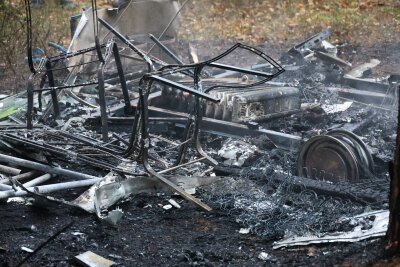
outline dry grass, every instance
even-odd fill
[[[333,34],[330,40],[337,43],[342,42],[368,45],[375,43],[400,42],[400,0],[367,0],[363,1],[339,0],[330,1],[314,0],[191,0],[183,10],[179,38],[193,40],[224,39],[256,44],[267,42],[273,45],[285,48],[289,47],[308,36],[326,28],[331,28]],[[17,89],[24,85],[27,73],[25,57],[26,53],[25,18],[23,0],[0,0],[0,88]],[[66,46],[69,42],[70,34],[69,17],[80,12],[82,7],[91,5],[89,0],[75,0],[76,8],[64,8],[57,4],[57,0],[44,0],[44,5],[32,9],[34,40],[34,45],[43,48],[48,52],[52,51],[46,47],[49,40]],[[109,5],[110,0],[101,0],[99,5]]]
[[[0,4],[0,87],[4,93],[15,92],[25,85],[28,72],[26,54],[26,34],[25,11],[23,0],[6,0]],[[80,11],[80,7],[70,8],[64,8],[57,4],[57,0],[47,0],[40,6],[32,6],[33,46],[42,48],[46,53],[50,54],[55,52],[46,45],[49,41],[65,45],[69,42],[70,34],[69,17],[74,14]]]
[[[324,1],[320,0],[296,1],[284,0],[266,1],[254,0],[250,1],[242,0],[229,1],[219,0],[192,0],[185,9],[182,21],[182,28],[180,34],[181,38],[198,39],[204,39],[213,38],[241,40],[245,42],[256,43],[268,42],[277,45],[287,44],[292,45],[300,40],[325,28],[330,28],[333,32],[332,40],[338,42],[346,42],[354,44],[369,44],[379,42],[400,42],[400,1],[391,0],[387,1],[354,1],[346,0]]]

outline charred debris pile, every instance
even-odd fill
[[[175,193],[203,210],[219,209],[228,211],[242,227],[241,231],[254,233],[278,241],[275,248],[312,243],[343,241],[348,242],[385,234],[387,219],[387,203],[389,187],[388,162],[392,159],[395,140],[399,76],[394,74],[387,77],[371,78],[371,70],[380,63],[378,58],[355,67],[337,56],[338,48],[327,41],[331,32],[325,30],[307,39],[276,59],[257,48],[238,43],[218,55],[203,61],[189,43],[183,49],[176,36],[177,22],[168,20],[181,9],[175,1],[146,1],[110,10],[97,10],[95,6],[81,14],[79,22],[74,18],[73,37],[69,47],[54,57],[32,58],[32,37],[29,5],[27,1],[28,57],[31,74],[25,92],[1,99],[0,148],[0,198],[4,201],[27,197],[38,203],[55,202],[85,210],[112,224],[117,224],[124,212],[115,205],[140,193]],[[165,12],[148,24],[145,17],[125,14],[146,14],[155,8]],[[75,200],[66,193],[75,188],[88,188]],[[171,207],[181,207],[175,200],[171,200]],[[330,234],[337,231],[345,233],[340,237]]]

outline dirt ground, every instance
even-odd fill
[[[81,212],[71,211],[61,207],[44,210],[16,204],[0,204],[0,210],[2,215],[0,263],[4,266],[14,266],[29,254],[21,250],[21,246],[34,249],[57,231],[70,222],[75,222],[72,226],[43,248],[29,260],[26,266],[74,266],[70,260],[75,256],[88,250],[114,261],[120,266],[285,266],[366,266],[378,262],[385,265],[384,242],[382,238],[350,244],[335,244],[303,247],[292,249],[272,250],[272,240],[266,240],[250,234],[240,234],[238,225],[228,213],[216,210],[209,213],[203,212],[183,200],[176,200],[182,205],[182,209],[173,209],[166,211],[157,205],[165,202],[169,197],[140,196],[119,206],[125,211],[125,216],[115,229],[98,221],[94,217]],[[264,261],[257,258],[262,251],[271,255],[270,260]]]
[[[46,209],[23,204],[11,203],[0,203],[0,266],[15,266],[30,253],[21,250],[21,247],[36,248],[59,230],[71,222],[74,223],[36,253],[26,262],[24,266],[73,266],[72,257],[89,250],[113,261],[119,266],[284,266],[370,266],[374,264],[378,266],[397,266],[399,259],[389,257],[385,252],[385,240],[380,238],[348,244],[335,244],[301,247],[288,249],[272,250],[272,244],[274,240],[261,237],[254,234],[239,234],[241,226],[230,211],[216,208],[211,212],[204,212],[179,197],[173,197],[183,208],[164,210],[159,204],[165,205],[172,196],[163,194],[155,196],[138,195],[118,206],[125,212],[122,220],[115,228],[97,220],[95,216],[60,205],[50,206]],[[399,73],[400,58],[396,52],[400,50],[400,43],[382,43],[367,47],[346,45],[342,47],[339,56],[355,64],[367,61],[372,58],[378,58],[383,63],[374,70],[374,75],[379,76],[391,73]],[[77,190],[60,193],[56,196],[72,199],[82,192]],[[269,254],[269,259],[263,261],[257,257],[262,251]],[[272,49],[272,55],[277,55],[281,49]]]

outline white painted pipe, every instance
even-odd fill
[[[14,157],[2,154],[0,154],[0,162],[5,162],[10,163],[27,168],[28,168],[41,171],[45,173],[49,173],[81,180],[86,179],[97,179],[98,177],[81,173],[69,170],[64,169],[59,167],[55,167],[44,164],[31,161]]]
[[[61,183],[32,187],[26,188],[30,191],[33,192],[44,193],[48,193],[62,190],[76,188],[81,187],[90,186],[102,180],[104,178],[92,178],[94,179],[89,179],[77,181]],[[28,194],[29,193],[23,190],[13,191],[15,190],[10,190],[8,191],[0,191],[0,199],[5,199],[11,197],[15,197],[24,196]]]
[[[12,187],[8,185],[0,184],[0,191],[3,191],[12,190]]]
[[[21,173],[21,170],[16,168],[11,167],[3,165],[0,164],[0,172],[2,173],[14,175],[17,175]]]
[[[20,181],[27,180],[34,177],[34,176],[39,173],[36,171],[31,171],[24,173],[14,176],[11,177],[12,179]],[[0,184],[11,184],[9,180],[10,179],[2,179],[1,181],[0,179]]]
[[[23,184],[24,187],[26,188],[35,186],[45,182],[52,178],[56,176],[57,175],[51,174],[45,174],[43,175],[38,177],[34,179]]]
[[[24,187],[30,187],[35,186],[49,180],[51,178],[56,176],[57,175],[49,174],[45,174],[43,175],[38,177],[34,179],[23,184]],[[4,184],[0,184],[0,191],[6,191],[13,190],[12,186]],[[11,178],[14,179],[15,176]]]

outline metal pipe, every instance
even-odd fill
[[[202,118],[202,131],[206,131],[210,133],[230,137],[240,137],[247,136],[256,137],[261,135],[265,135],[279,148],[286,150],[297,151],[302,144],[303,140],[300,136],[297,136],[280,132],[264,129],[251,129],[246,125],[238,123],[226,121],[219,120],[210,118]],[[149,107],[149,111],[155,116],[160,116],[183,117],[187,118],[189,115],[186,113],[172,111],[152,106],[153,107]],[[180,129],[186,126],[182,123],[175,123]]]
[[[275,76],[272,74],[268,74],[264,72],[255,70],[247,69],[242,68],[228,65],[214,62],[211,62],[210,65],[214,67],[216,67],[230,71],[238,72],[253,75],[255,75],[267,78],[272,78]]]
[[[104,142],[108,142],[108,129],[107,112],[107,108],[105,96],[104,77],[103,69],[104,65],[105,64],[101,64],[97,71],[98,79],[98,90],[99,102],[101,117],[101,123],[102,141]]]
[[[14,176],[11,177],[12,179],[20,181],[29,179],[33,177],[33,176],[37,174],[37,171],[30,171],[28,172]],[[0,184],[10,184],[10,183],[9,179],[2,179],[4,180],[0,180]]]
[[[184,62],[182,61],[171,51],[162,43],[155,37],[151,34],[149,34],[150,39],[158,46],[170,57],[179,65],[184,65]],[[186,74],[190,76],[193,76],[193,71],[191,70],[187,70],[189,71],[183,71],[182,73]],[[165,66],[167,64],[161,64]]]
[[[13,189],[12,186],[1,184],[0,185],[0,191],[8,191]]]
[[[246,69],[255,70],[264,68],[269,67],[271,67],[271,64],[269,63],[264,63],[262,64],[252,65],[244,67]],[[237,74],[237,72],[233,71],[226,71],[224,72],[213,76],[213,78],[218,79],[229,77],[235,74]],[[277,85],[280,86],[287,86],[287,84],[283,85]]]
[[[44,164],[31,161],[1,154],[0,155],[0,162],[5,162],[28,168],[33,169],[47,173],[56,174],[58,175],[72,178],[85,180],[86,179],[98,179],[98,177],[64,169],[59,167],[54,167]]]
[[[25,187],[30,187],[35,186],[48,180],[51,178],[56,176],[57,175],[49,174],[45,174],[41,176],[22,185]],[[13,187],[9,185],[1,184],[0,185],[0,191],[4,191],[13,190]],[[10,180],[8,179],[3,179],[9,182],[10,184]],[[19,176],[15,176],[11,178],[11,179],[15,179],[14,177],[18,177]],[[36,173],[34,170],[32,173]],[[28,175],[31,176],[33,175]]]
[[[183,61],[181,60],[173,53],[153,35],[151,34],[149,34],[150,39],[158,46],[169,56],[178,64],[180,65],[184,65]]]
[[[42,183],[47,181],[52,178],[56,176],[57,175],[51,174],[45,174],[43,175],[38,177],[28,182],[23,184],[23,186],[27,188],[30,187],[35,186]]]
[[[152,75],[150,74],[144,77],[145,78],[150,79],[166,85],[194,95],[194,96],[202,98],[213,102],[216,103],[220,102],[220,99],[215,98],[208,94],[202,92],[195,89],[175,82],[164,78],[157,75]]]
[[[121,90],[122,88],[123,97],[125,105],[125,113],[128,114],[132,114],[133,112],[132,106],[130,105],[130,101],[129,94],[126,81],[120,56],[117,44],[115,42],[113,45],[113,51],[114,55],[115,63],[117,67],[118,73],[120,80]]]
[[[50,91],[52,100],[54,115],[54,119],[58,118],[58,117],[60,114],[59,106],[58,102],[57,93],[55,90],[52,90]],[[52,68],[51,63],[48,59],[45,65],[46,69],[46,74],[48,78],[49,87],[55,87],[55,83]]]
[[[0,165],[0,172],[3,173],[14,175],[17,175],[21,173],[21,170],[16,168],[11,167],[3,165]]]
[[[33,92],[37,92],[50,91],[59,90],[69,88],[79,87],[83,86],[96,85],[99,83],[97,82],[87,82],[85,83],[69,85],[66,85],[50,87],[38,89],[34,89]]]
[[[28,81],[27,90],[27,111],[26,115],[27,129],[32,129],[33,127],[33,117],[34,113],[33,109],[34,99],[34,88],[33,81],[35,77],[35,74],[31,74],[29,77]],[[29,57],[29,52],[28,54],[28,59]]]
[[[52,61],[51,62],[62,60],[73,57],[90,52],[96,50],[96,46],[92,47],[76,51],[65,54],[63,54],[48,58]],[[106,46],[106,44],[102,44],[101,47],[101,48],[105,48]]]
[[[148,67],[148,72],[151,72],[155,70],[153,63],[150,58],[139,49],[131,42],[124,36],[113,27],[107,23],[107,22],[100,18],[98,18],[98,21],[110,31],[118,38],[130,48],[137,54],[147,63]]]
[[[206,157],[201,157],[201,158],[185,163],[179,165],[163,170],[157,173],[159,174],[168,173],[166,172],[172,171],[176,169],[178,169],[185,166],[190,165],[192,164],[206,159]]]
[[[48,193],[62,190],[76,188],[81,187],[90,186],[102,180],[104,178],[92,178],[94,179],[89,179],[85,180],[69,182],[53,184],[26,188],[28,190],[32,192],[43,193]],[[29,193],[23,190],[13,191],[15,190],[8,190],[10,191],[6,191],[0,192],[0,199],[5,199],[11,197],[15,197],[24,196],[28,194]]]

